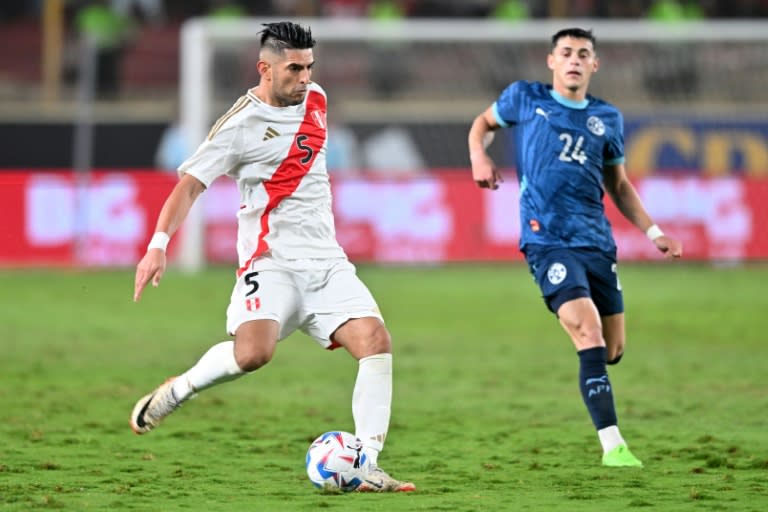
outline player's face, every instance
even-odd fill
[[[271,98],[276,106],[287,106],[300,104],[305,98],[311,78],[314,62],[312,49],[288,49],[277,59],[270,63],[269,68]]]
[[[553,85],[555,90],[565,95],[569,92],[573,94],[585,93],[592,75],[598,68],[598,61],[591,40],[568,37],[562,37],[558,41],[556,46],[548,57],[548,66],[553,72]]]

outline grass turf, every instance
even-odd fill
[[[279,510],[484,511],[488,510],[579,511],[643,509],[665,511],[707,510],[762,511],[768,508],[768,408],[766,348],[768,265],[730,268],[698,265],[624,265],[620,271],[627,310],[628,348],[621,365],[609,368],[623,434],[646,466],[643,470],[601,468],[599,444],[577,389],[578,362],[570,342],[539,299],[537,289],[523,265],[420,267],[361,267],[359,271],[381,306],[395,342],[395,389],[390,437],[379,462],[395,476],[416,481],[418,492],[392,495],[327,495],[314,490],[306,478],[302,461],[309,442],[324,430],[353,430],[349,403],[357,366],[344,351],[326,353],[302,333],[282,341],[273,361],[258,373],[204,392],[175,413],[157,431],[142,437],[131,434],[126,421],[135,400],[167,377],[189,368],[211,344],[224,339],[225,310],[233,282],[232,269],[212,269],[193,277],[170,271],[159,288],[147,290],[140,304],[131,302],[133,277],[130,271],[90,272],[0,271],[0,418],[0,510]]]

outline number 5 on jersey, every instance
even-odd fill
[[[257,275],[258,277],[258,272],[250,272],[244,276],[244,281],[246,285],[251,287],[246,293],[245,306],[248,311],[254,311],[260,308],[260,298],[257,297],[249,298],[249,296],[255,293],[259,288],[259,284],[256,280]]]

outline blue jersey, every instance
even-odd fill
[[[514,126],[517,172],[520,187],[521,251],[529,244],[557,247],[590,247],[608,251],[616,249],[609,222],[604,212],[603,165],[624,162],[623,120],[620,112],[613,105],[588,95],[582,103],[563,98],[548,85],[537,82],[517,81],[507,87],[492,106],[497,122],[503,127]]]

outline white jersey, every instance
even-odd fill
[[[296,106],[276,107],[264,103],[250,91],[239,99],[213,126],[207,137],[194,154],[179,167],[179,174],[191,174],[207,187],[218,177],[226,174],[237,181],[241,197],[238,215],[238,235],[237,248],[241,272],[247,269],[254,260],[265,255],[281,260],[343,258],[347,256],[336,240],[331,201],[331,190],[326,165],[326,93],[316,83],[311,83],[304,102]]]

